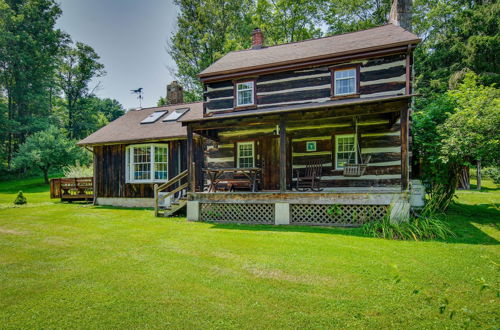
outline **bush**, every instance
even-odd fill
[[[366,223],[363,227],[364,233],[370,236],[381,238],[397,240],[413,240],[417,241],[421,240],[442,239],[446,239],[449,237],[454,237],[455,235],[444,222],[434,215],[427,216],[422,216],[418,218],[411,218],[408,222],[394,223],[390,221],[389,216],[385,217],[380,221]]]
[[[488,167],[490,168],[485,168],[483,172],[485,177],[492,179],[495,184],[500,184],[500,167]]]
[[[24,196],[22,191],[19,191],[19,192],[15,200],[14,199],[14,204],[19,205],[23,205],[27,203],[27,200],[25,196]]]
[[[93,166],[91,165],[81,165],[79,160],[78,159],[74,165],[67,166],[63,169],[64,177],[67,178],[90,177],[94,176],[93,175]]]

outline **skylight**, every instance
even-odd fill
[[[177,120],[188,111],[191,109],[189,108],[179,108],[181,109],[176,109],[173,111],[163,120],[164,122],[169,121],[175,121]]]
[[[143,120],[142,119],[141,124],[153,123],[155,122],[163,116],[168,111],[158,111],[151,114]]]

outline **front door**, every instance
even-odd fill
[[[263,138],[261,146],[261,152],[262,180],[262,190],[279,190],[279,180],[280,182],[279,173],[279,162],[280,164],[279,155],[279,136],[270,136]]]

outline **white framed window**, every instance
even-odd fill
[[[355,134],[342,134],[340,135],[335,135],[335,168],[338,170],[343,169],[346,163],[357,163],[357,158],[356,145],[357,141]]]
[[[334,96],[340,96],[353,94],[357,94],[357,68],[348,68],[346,69],[342,69],[334,70]]]
[[[251,168],[255,167],[255,145],[253,141],[249,142],[241,142],[237,143],[237,167],[240,168]]]
[[[254,103],[254,81],[248,81],[246,82],[237,83],[236,86],[236,105],[237,107],[242,106],[253,105]]]
[[[164,182],[168,180],[168,144],[142,144],[140,145],[131,145],[126,148],[126,164],[127,168],[126,175],[126,183],[145,183]]]

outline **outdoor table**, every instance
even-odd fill
[[[216,192],[217,184],[222,180],[221,177],[224,173],[240,173],[244,175],[249,181],[251,185],[252,191],[253,192],[257,191],[256,190],[257,177],[261,170],[260,168],[207,168],[203,169],[207,174],[208,178],[210,181],[209,192]]]

